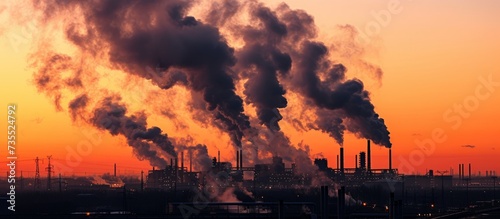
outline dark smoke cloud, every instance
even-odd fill
[[[242,32],[244,36],[246,44],[237,55],[240,62],[241,70],[247,73],[248,80],[245,84],[245,93],[247,97],[247,101],[257,107],[257,115],[261,123],[275,130],[280,130],[278,123],[282,118],[277,108],[285,108],[288,102],[284,96],[286,92],[278,79],[278,72],[285,74],[290,70],[292,61],[289,55],[283,52],[277,47],[281,38],[287,34],[286,26],[279,22],[275,14],[268,8],[259,5],[253,9],[253,18],[261,22],[260,27],[256,28],[246,27]]]
[[[236,0],[224,0],[221,2],[216,1],[212,3],[211,8],[208,14],[205,19],[206,22],[214,26],[222,26],[229,20],[234,16],[236,15],[239,10],[241,6],[241,4]]]
[[[317,33],[313,17],[301,10],[291,10],[286,4],[282,4],[274,11],[255,1],[242,2],[227,0],[211,4],[211,10],[204,22],[186,15],[191,6],[191,1],[174,0],[168,1],[97,1],[85,2],[68,0],[36,2],[37,7],[44,10],[47,21],[81,10],[81,20],[66,22],[64,28],[67,39],[79,48],[81,53],[100,59],[104,58],[108,67],[139,76],[165,90],[177,85],[188,87],[193,98],[192,111],[198,121],[213,125],[227,132],[236,147],[240,149],[244,135],[255,146],[243,149],[252,151],[257,144],[261,153],[284,157],[286,161],[300,163],[306,170],[314,170],[308,146],[295,148],[283,132],[279,131],[279,121],[283,118],[279,110],[288,107],[287,92],[299,93],[305,103],[317,116],[313,123],[301,121],[293,123],[301,129],[317,129],[327,133],[342,145],[345,129],[359,137],[371,139],[375,143],[391,147],[389,133],[383,119],[376,113],[362,82],[357,79],[346,79],[347,67],[328,59],[329,49],[321,42],[315,41]],[[154,166],[165,167],[165,161],[154,149],[154,144],[171,156],[176,155],[173,145],[158,127],[146,128],[146,119],[144,114],[126,116],[126,108],[117,97],[109,97],[98,103],[91,117],[91,123],[102,129],[108,130],[111,134],[125,136],[139,158],[148,158]],[[61,97],[60,86],[83,87],[77,73],[74,80],[62,80],[51,74],[45,74],[43,68],[35,77],[40,90],[48,91],[58,107]],[[266,127],[250,127],[250,119],[243,113],[243,100],[235,91],[235,81],[244,83],[245,103],[255,106],[259,123]],[[227,26],[235,37],[245,43],[236,51],[226,42],[219,29]],[[80,95],[69,104],[71,115],[75,120],[80,110],[87,107],[87,101]],[[245,8],[249,11],[250,23],[231,26],[230,21]],[[53,56],[55,65],[45,65],[51,72],[68,70],[63,61],[70,58]],[[201,157],[209,157],[206,148],[200,145],[197,150]],[[171,117],[176,115],[164,113]]]
[[[159,148],[171,157],[176,157],[176,153],[173,145],[166,134],[163,134],[161,128],[155,127],[147,128],[146,118],[144,114],[140,114],[128,116],[126,115],[127,109],[124,105],[120,103],[120,98],[115,96],[105,98],[99,102],[93,112],[90,122],[98,128],[109,131],[113,135],[121,135],[127,138],[128,144],[133,148],[136,155],[139,159],[148,159],[152,166],[163,168],[168,164],[155,149],[154,146]]]
[[[304,41],[302,44],[295,60],[297,60],[295,67],[293,83],[300,93],[311,99],[317,107],[330,110],[342,110],[344,114],[349,122],[346,126],[347,130],[351,131],[359,137],[370,139],[375,143],[387,147],[391,147],[389,136],[389,132],[384,122],[374,110],[374,105],[370,102],[369,93],[365,90],[362,82],[356,79],[340,80],[344,78],[345,67],[338,65],[330,65],[325,57],[328,53],[326,46],[319,42],[309,41]],[[343,126],[335,119],[330,126],[321,126],[322,130],[328,133],[336,139],[342,145]],[[328,71],[328,76],[326,80],[321,80],[318,73],[322,71]],[[330,115],[318,114],[318,121],[329,120]],[[332,130],[340,130],[336,133],[332,133]]]
[[[44,9],[47,17],[81,10],[83,15],[83,23],[74,23],[65,28],[67,38],[85,52],[91,54],[96,54],[107,48],[107,56],[112,66],[154,81],[155,84],[161,84],[157,78],[144,71],[144,66],[156,66],[162,69],[177,68],[182,69],[186,74],[189,86],[192,90],[202,93],[208,110],[215,111],[214,115],[224,123],[226,128],[231,134],[235,145],[240,146],[243,131],[249,127],[248,117],[243,113],[243,101],[235,92],[235,86],[232,78],[227,72],[229,67],[233,66],[236,62],[233,52],[219,32],[217,28],[201,23],[193,17],[186,16],[186,12],[190,7],[191,1],[94,1],[90,2],[72,1],[50,1],[38,6]],[[162,87],[169,88],[168,84]],[[86,30],[83,34],[81,29]]]
[[[85,107],[88,105],[89,99],[87,95],[85,94],[81,94],[83,95],[78,96],[70,102],[68,107],[73,121],[77,120],[78,119],[77,117],[82,115],[85,111]]]
[[[71,68],[71,57],[65,55],[59,54],[50,54],[39,57],[36,62],[31,65],[38,68],[34,75],[34,79],[33,81],[37,88],[39,92],[42,92],[53,98],[53,102],[57,110],[61,112],[62,108],[61,105],[62,91],[64,87],[64,80],[60,74],[60,72],[67,71]]]
[[[318,109],[316,112],[317,117],[314,123],[309,123],[308,126],[316,130],[321,130],[329,134],[329,136],[335,139],[338,144],[343,145],[344,137],[344,132],[346,128],[343,122],[343,119],[340,112],[337,111],[335,112],[323,109]]]

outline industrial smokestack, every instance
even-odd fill
[[[361,170],[366,170],[366,153],[364,152],[360,152],[359,157],[359,168],[363,169]]]
[[[242,150],[240,150],[240,154],[239,155],[240,157],[239,162],[240,160],[240,164],[239,168],[242,169],[243,167],[243,155]]]
[[[358,162],[357,153],[355,156],[355,169],[358,169]]]
[[[340,147],[340,170],[341,174],[344,174],[344,148],[342,147]]]
[[[239,152],[237,149],[236,154],[236,169],[239,170]]]
[[[370,143],[371,143],[369,139],[367,141],[367,168],[368,172],[371,172],[371,152]]]
[[[222,163],[221,162],[220,157],[220,149],[218,152],[218,164]]]
[[[116,163],[114,163],[114,175],[116,178]]]
[[[336,169],[339,170],[340,170],[339,159],[339,155],[337,155],[336,159],[337,165]]]
[[[471,177],[471,163],[469,163],[469,168],[468,166],[469,174],[469,180]]]
[[[458,175],[459,175],[458,178],[461,179],[462,178],[461,175],[461,164],[459,164]]]
[[[190,168],[189,172],[192,172],[192,150],[190,150],[189,152],[189,156],[190,162],[189,160],[190,166]]]
[[[344,219],[345,209],[345,187],[343,186],[342,185],[340,189],[338,189],[338,209],[337,207],[338,213],[337,218],[340,219]]]
[[[394,212],[395,214],[394,207],[394,192],[391,192],[390,194],[390,198],[389,213],[389,219],[394,219]]]
[[[389,148],[389,172],[392,173],[392,150],[393,149]]]
[[[465,175],[464,176],[465,171],[464,168],[464,164],[460,164],[462,165],[461,170],[462,179],[466,177],[464,177]]]

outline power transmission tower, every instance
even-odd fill
[[[34,185],[36,190],[39,190],[40,188],[40,178],[39,163],[39,159],[37,156],[35,160],[36,165],[35,180],[35,185]]]
[[[51,164],[50,160],[52,156],[50,155],[51,156],[47,156],[48,160],[48,165],[46,169],[47,171],[47,190],[51,191],[51,175],[53,171],[53,166]]]

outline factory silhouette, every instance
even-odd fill
[[[193,155],[184,156],[184,150],[164,168],[142,171],[139,178],[121,177],[117,175],[117,167],[115,163],[113,173],[104,175],[98,179],[90,177],[53,175],[54,168],[48,156],[47,179],[41,179],[37,160],[35,178],[22,178],[18,184],[17,205],[17,218],[77,218],[81,217],[118,218],[155,218],[160,217],[183,218],[187,215],[191,218],[431,218],[437,216],[444,218],[457,218],[476,215],[480,213],[498,216],[498,202],[496,198],[496,172],[487,170],[485,175],[472,174],[472,165],[468,164],[468,175],[464,164],[459,164],[458,174],[454,174],[450,171],[438,171],[430,170],[424,175],[405,175],[392,168],[392,151],[388,149],[387,168],[375,169],[371,167],[370,141],[368,139],[366,151],[362,151],[355,155],[356,165],[351,168],[345,167],[344,147],[340,147],[336,168],[329,168],[327,159],[317,158],[313,162],[318,171],[305,173],[297,171],[300,167],[293,163],[288,167],[281,157],[273,156],[270,163],[263,163],[247,166],[243,166],[244,150],[236,150],[236,160],[232,162],[220,160],[220,151],[217,157],[213,157],[210,167],[200,171],[193,171]]]

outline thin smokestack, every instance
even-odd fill
[[[370,146],[371,142],[368,138],[367,143],[367,168],[368,172],[371,172],[371,150]]]
[[[116,163],[114,163],[114,175],[116,178]]]
[[[465,176],[464,173],[465,173],[464,168],[464,164],[460,164],[462,165],[461,170],[462,179],[466,177],[463,176]]]
[[[189,156],[190,162],[189,160],[190,165],[190,169],[189,172],[192,172],[192,162],[193,164],[192,155],[192,150],[189,151]]]
[[[337,158],[336,162],[337,160],[337,165],[336,169],[339,170],[340,170],[339,160],[339,156],[338,154],[336,158]]]
[[[239,152],[237,149],[236,154],[236,169],[239,170]]]
[[[344,174],[344,148],[342,147],[340,147],[340,170],[341,174]]]
[[[240,169],[244,168],[243,167],[243,154],[241,149],[240,151],[240,155],[239,153],[240,159],[239,158],[240,163]]]
[[[345,209],[345,187],[343,186],[342,185],[340,189],[338,189],[338,209],[337,207],[338,213],[337,218],[340,219],[344,219]],[[329,217],[324,217],[327,218]]]
[[[170,167],[173,168],[173,159],[171,157],[170,162]]]
[[[395,214],[394,207],[394,192],[391,192],[390,195],[390,199],[389,214],[389,219],[393,219],[395,218],[394,215],[395,217],[394,212]]]
[[[459,164],[458,175],[459,175],[458,178],[461,179],[461,164]]]
[[[392,172],[392,150],[393,149],[389,148],[389,172],[393,173]]]
[[[469,163],[469,168],[468,166],[469,174],[469,180],[471,177],[471,163]]]
[[[218,152],[218,163],[220,164],[221,163],[220,156],[220,149]]]
[[[356,153],[355,158],[355,169],[358,169],[358,158]]]

